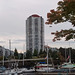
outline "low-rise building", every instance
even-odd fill
[[[6,57],[11,56],[9,55],[14,55],[14,52],[1,46],[0,47],[0,56],[4,56],[3,55]]]
[[[47,49],[53,51],[58,51],[58,49],[54,47],[54,48],[47,45],[45,45],[44,48],[45,51],[47,51]]]

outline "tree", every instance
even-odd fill
[[[45,58],[47,56],[47,52],[44,50],[43,52],[42,49],[41,49],[38,57],[43,58]]]
[[[72,62],[75,62],[75,49],[72,49],[71,52],[72,56],[71,54]]]
[[[58,57],[57,51],[53,51],[51,54],[51,56],[55,61],[56,57],[57,59]]]
[[[64,22],[68,22],[66,21],[70,22],[74,27],[75,25],[75,0],[62,0],[64,1],[60,1],[59,0],[58,5],[56,12],[54,9],[50,10],[50,13],[47,13],[47,20],[46,24],[54,24],[52,23],[56,24]],[[66,40],[74,39],[75,37],[75,30],[71,29],[67,30],[62,30],[58,32],[59,31],[53,32],[51,33],[56,36],[54,37],[53,41],[60,40],[61,40],[62,37],[65,37],[65,41]]]
[[[33,56],[37,56],[38,54],[38,50],[35,49],[33,55]]]
[[[23,53],[19,53],[19,55],[18,53],[19,59],[23,59]]]
[[[27,60],[28,59],[32,58],[32,51],[28,50],[27,49],[26,56]]]
[[[58,52],[58,57],[61,62],[64,62],[65,60],[66,59],[62,56],[61,52]]]
[[[16,48],[15,49],[14,53],[15,59],[18,59],[18,52]]]
[[[42,49],[40,49],[39,55],[43,53]]]
[[[75,57],[74,59],[75,55],[75,49],[70,48],[72,47],[66,48],[64,48],[60,47],[59,50],[59,54],[58,52],[60,60],[62,60],[61,56],[62,57],[63,57],[64,60],[65,58],[66,57],[66,59],[68,58],[69,54],[69,50],[71,50],[71,61],[74,62],[75,62]],[[65,55],[65,49],[66,51],[66,56]],[[65,61],[66,61],[67,60],[65,60]]]
[[[3,56],[0,56],[0,61],[3,60]]]

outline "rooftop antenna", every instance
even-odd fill
[[[69,63],[71,63],[71,52],[70,48],[69,48],[69,57],[70,55]],[[70,47],[70,43],[69,41],[69,47]]]

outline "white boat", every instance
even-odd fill
[[[15,67],[14,69],[8,70],[7,70],[2,74],[10,75],[14,74],[15,75],[19,75],[17,74],[22,73],[22,70],[17,68],[17,70]]]
[[[17,71],[20,71],[17,73],[21,72],[19,73],[26,72],[34,72],[36,70],[33,68],[28,69],[26,68],[21,68]]]
[[[75,68],[75,64],[73,64],[71,63],[71,50],[69,49],[69,55],[66,60],[66,52],[65,52],[65,60],[66,62],[63,63],[60,68],[67,68],[67,69],[72,69],[72,68]],[[67,62],[69,60],[69,62]],[[69,43],[70,44],[70,43]],[[65,50],[66,51],[66,50]]]
[[[53,68],[52,64],[47,64],[49,65],[45,64],[37,64],[36,67],[37,68],[36,71],[45,72],[49,71],[49,72],[55,69]]]
[[[75,64],[69,63],[65,63],[63,64],[62,64],[60,68],[72,69],[73,68],[74,69],[75,68]]]
[[[39,62],[36,66],[37,70],[36,68],[36,71],[39,71],[44,72],[42,71],[46,72],[49,72],[53,70],[54,70],[54,66],[53,61],[51,57],[50,55],[50,57],[52,64],[49,64],[48,61],[48,52],[49,50],[47,46],[47,56],[46,57],[47,61],[47,65],[44,61],[43,63],[45,64],[39,64]]]

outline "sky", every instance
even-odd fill
[[[67,41],[69,42],[64,42],[63,38],[59,43],[59,41],[53,42],[52,41],[52,40],[54,36],[50,34],[52,33],[50,32],[53,32],[57,30],[60,31],[62,29],[67,29],[71,28],[75,29],[74,27],[71,27],[73,26],[69,23],[68,22],[55,25],[53,27],[49,27],[49,25],[45,25],[45,23],[47,19],[47,13],[52,9],[56,9],[58,1],[62,1],[60,0],[0,0],[0,45],[5,47],[6,48],[10,49],[9,48],[9,40],[11,40],[11,48],[13,51],[16,47],[19,52],[23,52],[26,51],[26,46],[25,48],[26,44],[26,20],[30,15],[37,14],[40,16],[42,16],[44,19],[44,28],[45,34],[44,32],[45,36],[44,34],[45,38],[44,37],[45,41],[45,45],[49,45],[51,47],[69,47],[69,43],[70,41],[70,46],[74,48],[75,48],[74,46],[75,44],[73,40]]]

